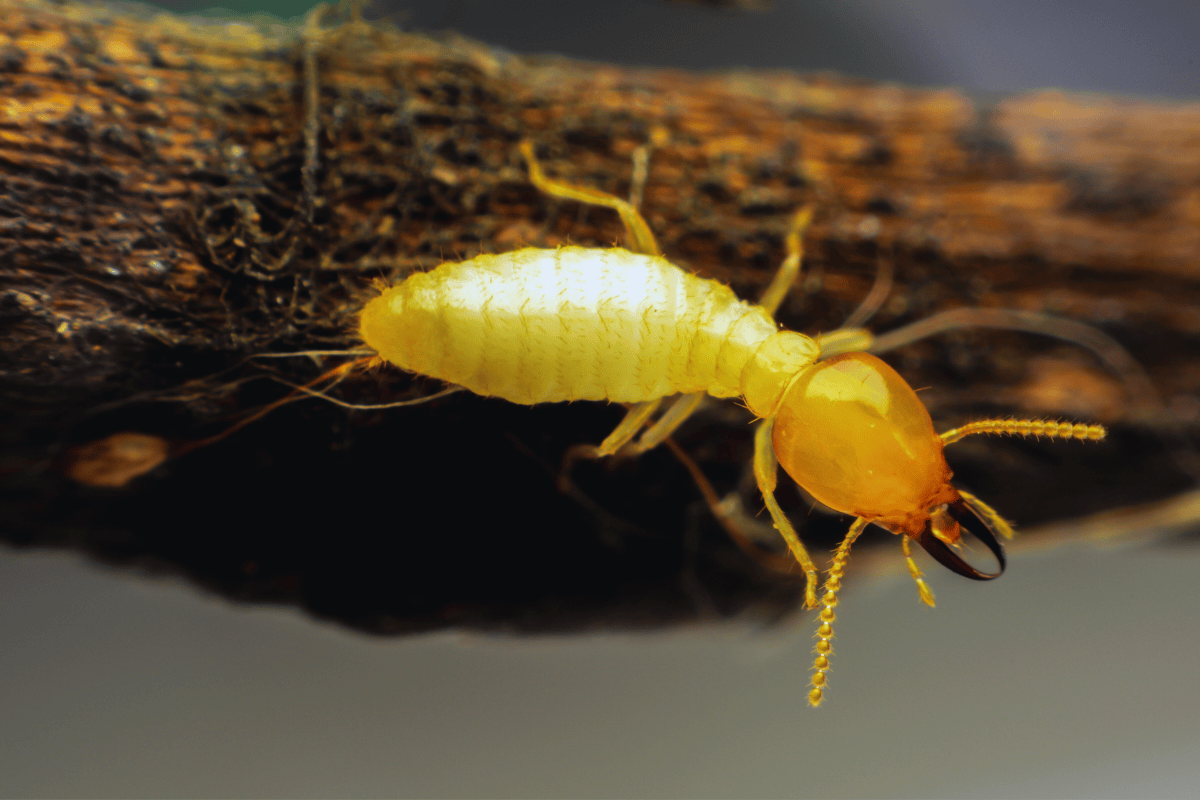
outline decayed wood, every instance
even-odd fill
[[[0,318],[4,321],[5,514],[14,543],[78,543],[109,559],[163,561],[237,597],[282,599],[375,631],[458,624],[539,628],[636,621],[647,607],[659,621],[790,605],[796,586],[750,564],[711,527],[684,472],[664,454],[614,468],[580,467],[578,497],[556,492],[557,459],[571,442],[599,440],[620,414],[597,405],[527,409],[461,396],[401,412],[354,414],[311,403],[287,407],[225,439],[125,483],[127,459],[167,458],[287,391],[262,376],[303,382],[321,371],[307,360],[244,363],[257,352],[355,347],[354,317],[376,282],[481,252],[568,242],[605,247],[622,239],[613,215],[540,196],[528,183],[515,144],[532,137],[551,175],[621,194],[629,191],[633,151],[655,139],[642,207],[668,258],[753,298],[778,264],[789,213],[810,201],[820,209],[807,241],[807,276],[780,312],[789,328],[832,330],[869,290],[881,259],[895,264],[896,286],[871,325],[883,331],[949,308],[1018,308],[1090,323],[1117,338],[1147,372],[1155,396],[1129,385],[1083,349],[1020,334],[962,330],[902,349],[895,360],[944,426],[990,412],[1078,418],[1113,425],[1114,442],[1092,449],[978,441],[957,446],[959,478],[1024,524],[1165,498],[1192,485],[1181,435],[1200,421],[1200,106],[1040,92],[980,107],[957,93],[780,73],[691,74],[509,55],[468,40],[428,38],[362,22],[315,18],[302,29],[125,16],[107,7],[0,0]],[[680,439],[725,490],[735,484],[749,451],[743,413],[715,405]],[[387,371],[346,380],[338,390],[358,403],[418,396],[437,387]],[[125,467],[95,457],[96,443],[123,431],[150,435],[121,441]],[[845,520],[817,518],[804,534],[819,542],[844,530]]]

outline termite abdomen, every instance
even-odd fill
[[[361,318],[361,336],[385,359],[405,369],[461,385],[479,394],[524,404],[579,400],[642,402],[674,394],[704,392],[722,397],[740,395],[742,371],[756,347],[777,330],[773,320],[758,307],[738,299],[727,286],[689,274],[659,257],[631,253],[625,250],[566,247],[553,250],[529,248],[501,255],[483,255],[466,262],[445,264],[429,272],[413,275],[366,305]]]

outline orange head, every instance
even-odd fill
[[[806,369],[787,389],[778,410],[773,433],[774,452],[785,471],[815,498],[835,510],[862,518],[917,541],[939,561],[960,574],[981,579],[996,576],[977,571],[947,547],[960,539],[960,520],[972,513],[950,481],[952,473],[943,456],[943,441],[935,431],[927,410],[903,378],[879,358],[862,352],[839,355]],[[979,537],[1003,564],[1002,550],[989,531]]]
[[[774,453],[787,472],[813,496],[833,509],[857,516],[833,558],[825,586],[809,701],[814,707],[822,702],[826,688],[838,594],[853,542],[871,521],[916,541],[940,563],[963,576],[979,580],[995,578],[1005,569],[1004,551],[996,535],[1012,536],[1012,529],[994,510],[975,497],[950,485],[952,474],[943,456],[943,445],[973,433],[1006,433],[1095,440],[1105,436],[1102,426],[1027,420],[984,420],[938,435],[918,396],[896,372],[876,357],[862,352],[839,355],[799,371],[782,394],[771,431]],[[977,538],[990,549],[1000,565],[996,573],[983,573],[967,563],[950,547],[961,538],[961,525],[972,515],[981,525],[971,526]],[[910,553],[906,539],[904,553],[923,600],[933,606],[933,597]]]

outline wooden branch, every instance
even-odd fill
[[[671,622],[701,614],[773,613],[791,608],[797,586],[752,564],[714,529],[685,471],[664,452],[627,464],[578,468],[575,498],[556,492],[557,463],[570,443],[600,441],[619,410],[582,404],[528,409],[460,394],[424,407],[353,414],[313,401],[288,406],[210,446],[170,459],[288,391],[266,377],[304,383],[331,365],[298,359],[246,363],[259,352],[356,347],[355,316],[374,284],[449,260],[526,245],[614,245],[622,233],[613,215],[543,197],[528,183],[515,142],[533,137],[551,175],[623,195],[629,190],[633,151],[655,138],[643,208],[668,259],[756,297],[779,262],[789,213],[808,201],[820,208],[807,240],[807,276],[780,311],[786,325],[806,332],[836,329],[870,288],[882,259],[895,265],[896,285],[871,325],[883,331],[953,308],[1016,308],[1081,321],[1113,335],[1144,369],[1150,384],[1137,386],[1079,347],[1011,332],[960,330],[898,350],[894,359],[944,428],[982,414],[1030,413],[1113,425],[1113,442],[1095,447],[989,441],[956,445],[958,479],[1023,524],[1165,499],[1192,486],[1186,437],[1200,416],[1200,106],[1042,93],[979,107],[957,93],[780,73],[693,74],[513,56],[467,40],[426,38],[375,25],[313,18],[308,29],[131,17],[102,6],[0,0],[0,315],[5,329],[3,514],[12,543],[77,544],[109,560],[162,562],[232,596],[290,602],[373,631],[456,625],[529,629]],[[721,489],[732,488],[749,456],[745,414],[716,403],[679,438]],[[437,385],[388,370],[345,380],[337,392],[360,404],[430,394]],[[844,531],[846,520],[813,516],[802,535],[819,545]],[[146,435],[96,453],[97,443],[124,431]],[[792,514],[803,519],[807,506],[791,493]],[[1195,527],[1189,511],[1170,525]]]

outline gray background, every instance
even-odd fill
[[[804,704],[813,625],[807,615],[769,632],[730,626],[661,634],[523,640],[445,635],[383,642],[317,623],[289,610],[234,607],[180,581],[109,571],[71,555],[0,551],[0,793],[6,795],[746,796],[1186,796],[1200,790],[1200,692],[1197,687],[1200,554],[1157,547],[1108,551],[1079,547],[1014,558],[1004,579],[981,585],[929,568],[939,607],[923,608],[908,578],[879,581],[852,574],[844,596],[829,701],[816,712]],[[1200,97],[1200,3],[782,2],[771,16],[742,15],[646,2],[451,2],[405,2],[409,27],[451,28],[518,51],[555,51],[580,57],[693,68],[732,66],[821,68],[924,85],[959,85],[980,95],[1045,86],[1185,98]],[[304,5],[257,5],[282,16],[303,13]]]

